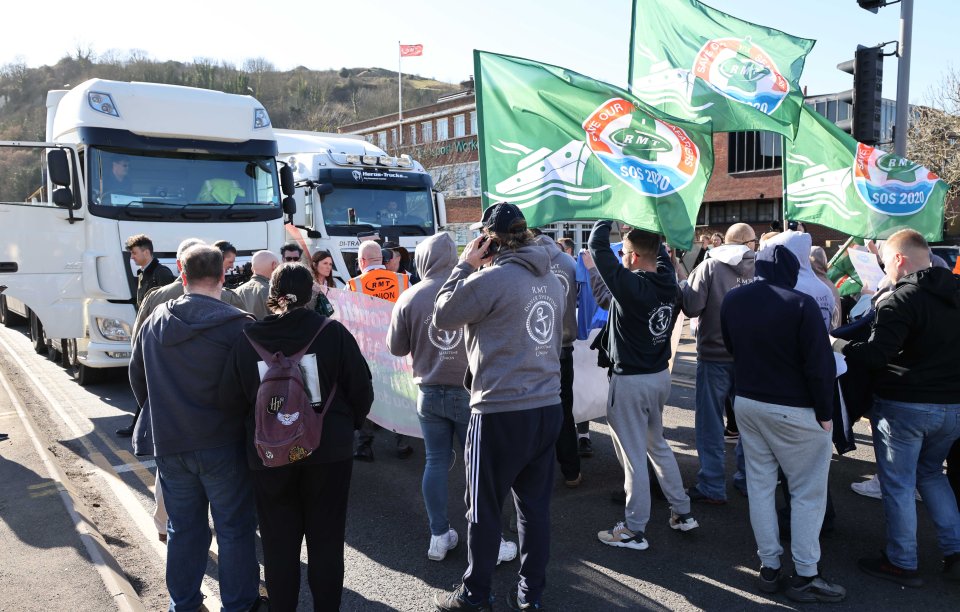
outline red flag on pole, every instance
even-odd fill
[[[423,50],[423,44],[406,45],[402,44],[400,46],[400,57],[422,56]]]

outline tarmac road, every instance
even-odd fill
[[[622,519],[622,509],[610,501],[610,493],[622,487],[622,478],[605,423],[591,424],[595,456],[583,461],[584,483],[574,491],[566,488],[557,470],[552,513],[553,525],[551,559],[544,603],[553,610],[755,610],[771,608],[853,610],[903,609],[950,610],[960,609],[960,589],[938,576],[940,559],[931,524],[920,509],[920,567],[927,584],[921,589],[906,589],[862,574],[856,567],[857,557],[876,555],[883,539],[882,503],[851,493],[849,485],[875,472],[868,430],[862,422],[857,426],[859,450],[834,460],[830,484],[838,514],[835,532],[823,539],[822,573],[848,589],[844,604],[797,606],[782,595],[762,596],[755,588],[757,561],[746,499],[730,487],[728,506],[693,506],[701,528],[684,534],[669,530],[667,502],[654,500],[647,551],[611,548],[597,542],[596,533]],[[91,518],[147,610],[166,609],[162,546],[156,541],[151,520],[153,465],[149,457],[133,458],[128,442],[112,433],[129,421],[134,401],[122,375],[93,387],[77,387],[59,366],[33,354],[22,330],[0,329],[0,367],[37,424],[38,433],[62,467],[78,496],[90,507]],[[429,532],[419,490],[424,458],[422,443],[415,439],[413,458],[400,461],[393,451],[393,437],[384,431],[375,441],[375,463],[355,463],[347,529],[346,576],[342,610],[432,610],[432,594],[458,584],[466,563],[462,456],[451,471],[450,512],[452,526],[461,534],[461,545],[440,563],[426,560]],[[11,412],[9,398],[0,397],[0,430],[12,433],[11,441],[0,443],[0,578],[2,582],[0,610],[111,610],[111,594],[99,577],[57,495],[29,495],[48,482],[39,455]],[[675,384],[664,418],[666,435],[674,447],[686,484],[692,484],[697,470],[693,426],[693,342],[685,336],[674,373]],[[516,580],[519,560],[502,565],[495,574],[496,609],[506,609],[505,597]],[[312,609],[304,575],[300,609]],[[206,582],[212,603],[217,594],[215,579]],[[509,514],[504,510],[505,535],[517,539],[507,529]],[[207,574],[216,577],[215,554]],[[733,472],[732,451],[727,473]],[[783,561],[790,568],[789,551]]]

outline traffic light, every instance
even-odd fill
[[[868,10],[873,13],[877,13],[878,9],[886,5],[888,3],[884,0],[857,0],[859,6],[863,9]]]
[[[857,141],[873,146],[880,140],[881,128],[882,83],[883,67],[883,53],[881,47],[865,47],[859,44],[854,59],[837,65],[837,69],[854,75],[854,88],[842,94],[838,100],[852,103],[852,111],[848,119],[837,122],[838,127],[850,133]]]

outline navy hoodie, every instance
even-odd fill
[[[601,276],[613,299],[610,305],[606,350],[614,373],[621,375],[654,374],[667,369],[671,353],[671,334],[679,314],[681,297],[674,270],[665,249],[661,246],[656,273],[639,270],[631,271],[624,267],[610,248],[609,238],[612,221],[602,220],[596,222],[589,239],[588,246]]]
[[[721,307],[721,330],[725,346],[734,358],[736,394],[756,401],[798,407],[813,407],[818,421],[832,420],[836,366],[818,303],[813,298],[794,289],[800,269],[799,260],[783,245],[762,249],[756,257],[755,282],[732,289],[725,297]]]
[[[129,368],[130,383],[136,399],[143,411],[135,426],[133,445],[136,454],[159,456],[215,448],[243,440],[243,416],[227,414],[218,408],[219,383],[224,364],[238,337],[246,326],[253,322],[252,316],[218,299],[198,294],[187,294],[156,307],[134,340]]]

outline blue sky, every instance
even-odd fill
[[[397,0],[383,4],[348,1],[277,3],[247,0],[166,0],[161,4],[136,1],[108,4],[48,0],[42,3],[8,3],[4,8],[5,33],[0,38],[0,66],[20,59],[31,66],[51,64],[81,46],[99,53],[140,49],[153,59],[188,61],[200,57],[240,64],[247,58],[264,57],[282,70],[301,65],[314,69],[367,66],[397,68],[397,41],[424,44],[423,57],[404,59],[403,70],[454,82],[467,78],[472,73],[472,48],[532,58],[555,64],[619,85],[626,84],[632,0],[486,0],[479,2],[440,0]],[[890,5],[875,15],[859,8],[855,0],[710,0],[707,4],[735,16],[818,41],[808,60],[802,81],[811,95],[851,88],[852,78],[836,69],[836,64],[852,58],[857,43],[869,45],[898,39],[900,5]],[[923,104],[930,88],[948,68],[960,69],[954,40],[960,17],[960,0],[915,0],[910,100]],[[896,58],[886,58],[883,97],[896,97]],[[671,0],[641,0],[644,6],[667,7]],[[11,27],[29,22],[39,27]]]

